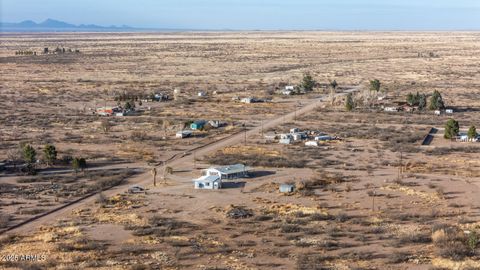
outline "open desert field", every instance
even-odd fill
[[[473,126],[480,127],[480,32],[306,32],[76,33],[1,33],[0,43],[0,269],[388,269],[480,269],[480,143],[459,139]],[[193,180],[201,177],[203,169],[244,163],[248,177],[222,180],[220,189],[196,189]],[[449,118],[458,122],[457,139],[444,139]],[[407,94],[425,97],[427,107],[407,102]],[[442,108],[430,107],[436,90],[441,94]],[[310,89],[304,87],[307,73],[314,81]],[[127,192],[136,184],[142,192]],[[123,112],[105,112],[118,106]],[[187,131],[185,138],[177,137],[180,131]],[[380,80],[377,90],[371,81]],[[55,146],[55,155],[46,149]]]

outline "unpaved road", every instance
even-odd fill
[[[97,196],[90,196],[90,197],[68,206],[9,231],[5,234],[26,234],[33,233],[39,226],[53,223],[59,218],[67,215],[72,211],[84,205],[95,202]],[[263,125],[263,129],[271,128],[279,125],[287,121],[292,121],[298,116],[314,110],[328,98],[326,95],[319,98],[304,101],[297,110],[276,118],[264,121]],[[200,157],[225,147],[243,142],[245,138],[245,133],[241,132],[195,150],[195,156]],[[129,186],[133,184],[146,186],[152,183],[152,177],[149,171],[133,178],[129,179],[128,183],[114,187],[103,192],[108,197],[123,193],[127,191]],[[173,168],[192,161],[192,155],[186,155],[184,156],[176,156],[165,164]],[[258,126],[247,131],[246,137],[262,132],[262,126]],[[357,86],[345,91],[341,93],[337,93],[336,96],[346,95],[348,93],[358,91],[361,86]],[[163,171],[163,167],[156,168],[159,172]],[[192,150],[186,153],[191,154]]]

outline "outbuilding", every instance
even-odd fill
[[[194,122],[190,125],[190,128],[193,130],[199,130],[203,128],[207,122],[203,120],[199,120]]]
[[[282,193],[293,193],[295,190],[295,185],[293,184],[281,184],[279,188],[279,191]]]
[[[194,185],[195,189],[208,189],[212,190],[217,189],[221,189],[222,185],[222,183],[221,178],[217,175],[206,175],[194,180]]]
[[[183,131],[178,131],[176,134],[176,138],[184,138],[191,137],[192,135],[192,131],[188,130],[181,130]]]

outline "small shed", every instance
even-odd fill
[[[447,109],[445,110],[446,114],[453,114],[454,110],[453,112],[453,109]]]
[[[279,188],[279,191],[282,193],[291,193],[295,191],[295,185],[293,184],[281,184]]]
[[[203,120],[200,120],[193,122],[190,127],[193,130],[198,130],[203,128],[207,122]]]
[[[439,116],[440,114],[441,116],[441,111],[440,110],[436,110],[435,109],[434,114]]]

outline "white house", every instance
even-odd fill
[[[252,169],[242,164],[235,164],[233,165],[224,166],[218,167],[212,167],[207,169],[203,171],[203,175],[206,176],[217,176],[221,179],[232,179],[246,177],[248,176],[248,172]]]
[[[186,138],[191,136],[192,135],[192,131],[188,130],[181,130],[183,131],[178,131],[176,134],[176,138]]]
[[[307,141],[306,143],[305,141],[305,146],[309,146],[318,147],[319,145],[317,141]]]
[[[435,109],[434,114],[439,116],[440,114],[441,116],[441,111],[440,110],[436,110]]]
[[[285,90],[288,91],[294,91],[295,87],[296,86],[289,85],[287,86],[285,86]]]
[[[217,189],[221,189],[222,185],[222,181],[218,175],[205,175],[195,180],[194,181],[194,188],[197,189],[208,189],[212,190]]]
[[[453,114],[453,109],[447,109],[445,110],[446,114]]]

